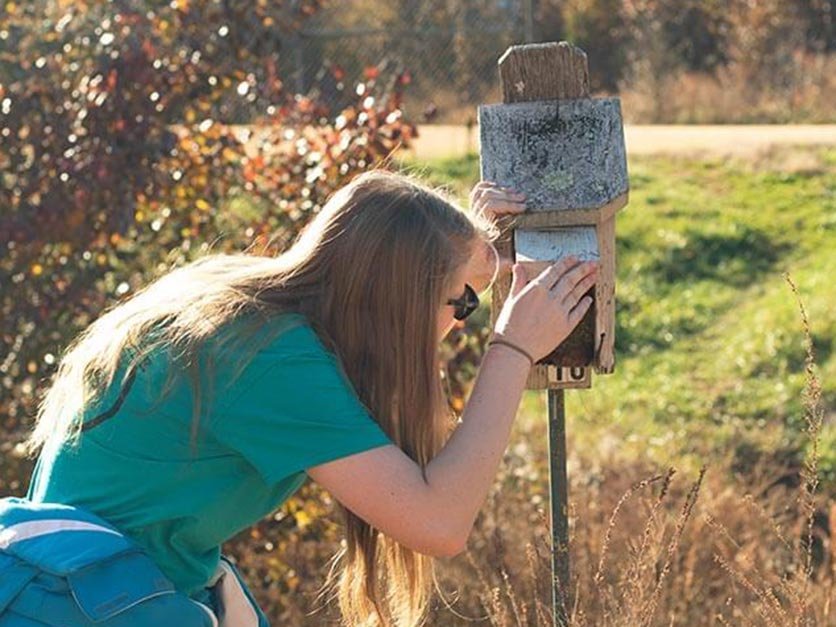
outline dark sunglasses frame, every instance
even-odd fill
[[[469,284],[465,284],[464,294],[458,298],[448,299],[447,304],[454,306],[454,318],[457,320],[464,320],[474,312],[478,308],[480,301],[477,293]]]

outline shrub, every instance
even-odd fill
[[[315,99],[285,91],[278,65],[287,36],[320,6],[318,1],[254,3],[243,0],[218,2],[178,0],[153,6],[141,1],[41,2],[6,4],[0,19],[0,39],[6,52],[0,53],[0,229],[3,253],[0,257],[0,310],[3,321],[0,349],[2,456],[0,460],[0,494],[24,492],[31,465],[19,445],[29,430],[38,395],[54,371],[63,347],[103,310],[167,270],[208,251],[248,250],[253,254],[273,254],[287,245],[333,190],[359,172],[384,162],[398,145],[408,143],[416,131],[401,115],[401,90],[407,75],[369,71],[366,82],[346,87],[353,90],[345,108],[334,112]],[[300,577],[266,547],[310,547],[307,563],[316,568],[334,551],[335,527],[325,519],[318,527],[308,522],[329,501],[309,485],[270,520],[232,541],[226,550],[242,558],[242,569],[269,613],[280,616]],[[303,575],[313,583],[322,579],[313,572]]]

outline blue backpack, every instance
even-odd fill
[[[174,625],[181,627],[218,627],[217,607],[210,607],[178,592],[149,556],[135,543],[99,517],[75,507],[50,503],[35,503],[26,499],[8,497],[0,499],[0,627],[60,626],[135,627]],[[259,615],[257,625],[267,625]]]

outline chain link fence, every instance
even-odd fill
[[[534,0],[433,0],[418,2],[411,0],[348,0],[331,3],[305,23],[305,27],[288,41],[281,61],[284,78],[295,92],[315,93],[327,103],[338,108],[353,97],[358,83],[380,75],[390,76],[405,71],[409,82],[405,110],[415,122],[468,123],[474,117],[476,104],[492,99],[499,100],[497,60],[509,45],[533,40]]]

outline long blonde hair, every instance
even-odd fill
[[[375,170],[361,175],[335,193],[303,230],[292,247],[278,257],[261,257],[248,254],[211,254],[163,276],[100,317],[71,343],[39,408],[36,426],[28,444],[31,452],[76,440],[86,411],[100,399],[129,354],[127,373],[133,375],[142,358],[157,347],[166,346],[175,360],[190,372],[194,396],[193,435],[201,412],[198,354],[205,341],[228,323],[249,313],[263,321],[288,311],[303,313],[325,345],[335,353],[363,404],[396,445],[420,465],[422,472],[445,442],[453,422],[442,384],[436,321],[452,276],[468,260],[475,238],[493,239],[497,232],[489,221],[462,211],[441,194],[406,176]],[[325,585],[338,599],[345,624],[414,626],[423,622],[432,592],[433,559],[401,546],[338,504],[345,525],[346,541],[334,560],[343,562],[338,581],[333,567]]]

